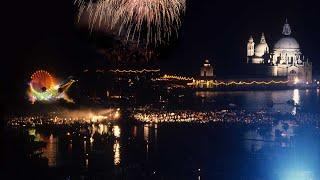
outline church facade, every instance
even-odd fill
[[[266,76],[279,77],[283,77],[288,79],[288,85],[292,85],[307,84],[312,83],[312,63],[308,59],[304,57],[300,49],[300,45],[295,38],[291,36],[292,33],[291,28],[287,21],[284,25],[282,33],[283,37],[279,40],[275,44],[271,52],[269,46],[263,33],[262,34],[259,44],[255,44],[253,37],[251,36],[248,41],[247,46],[247,64],[260,64],[266,68],[267,72]]]

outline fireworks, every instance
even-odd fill
[[[69,80],[66,82],[57,83],[57,79],[52,76],[51,74],[46,71],[42,70],[39,70],[34,73],[31,77],[27,94],[28,94],[29,100],[32,104],[36,102],[37,101],[41,101],[46,102],[61,99],[67,100],[65,101],[69,102],[74,102],[67,96],[66,92],[69,88],[75,81],[76,80]]]
[[[79,13],[78,18],[80,19],[83,14],[87,14],[89,26],[91,30],[96,26],[103,26],[104,29],[117,32],[120,37],[124,37],[124,41],[136,41],[139,45],[139,41],[143,40],[143,43],[147,45],[151,43],[155,45],[166,43],[173,34],[178,35],[178,30],[181,25],[181,17],[184,13],[186,8],[186,0],[98,0],[97,2],[81,0],[75,0],[75,4],[79,5]]]

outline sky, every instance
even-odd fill
[[[282,27],[287,17],[293,31],[293,35],[299,42],[304,55],[314,63],[315,69],[319,69],[320,48],[319,44],[320,40],[320,12],[316,1],[306,1],[288,0],[278,1],[274,0],[264,1],[225,1],[203,0],[187,0],[187,9],[179,35],[179,39],[172,44],[159,58],[159,63],[164,71],[173,71],[177,73],[195,75],[199,72],[199,67],[204,59],[210,59],[213,65],[222,70],[226,67],[244,61],[246,56],[246,44],[250,35],[254,36],[255,42],[259,41],[261,33],[264,32],[270,47],[281,37]],[[107,59],[97,52],[96,46],[91,34],[79,29],[76,22],[77,10],[73,4],[73,0],[67,0],[45,1],[35,0],[33,1],[8,1],[4,3],[2,29],[4,37],[2,41],[2,51],[3,49],[1,72],[1,101],[6,103],[24,98],[24,91],[29,77],[36,69],[45,69],[59,76],[66,77],[89,67],[101,66]]]

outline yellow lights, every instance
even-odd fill
[[[118,111],[116,111],[114,115],[114,119],[118,119],[120,116],[120,112]]]
[[[298,84],[300,80],[299,79],[297,76],[294,80],[294,84]]]
[[[150,124],[172,123],[201,123],[199,124],[213,122],[215,123],[218,122],[239,122],[243,120],[239,116],[243,116],[244,111],[239,112],[235,112],[226,110],[205,112],[199,111],[182,110],[180,111],[171,112],[167,111],[147,111],[135,112],[133,116],[135,120],[145,123]],[[259,111],[254,114],[250,114],[250,116],[245,115],[244,117],[251,120],[249,121],[244,120],[244,122],[249,123],[259,121],[270,121],[271,117],[264,111]],[[148,126],[144,126],[144,137],[147,141],[148,130]],[[250,118],[254,117],[254,119]]]
[[[201,80],[197,80],[193,82],[192,85],[195,85],[204,84],[208,86],[218,86],[222,85],[226,86],[237,85],[267,85],[282,84],[286,84],[290,81],[277,81],[273,80],[269,81],[249,81],[251,82],[242,81],[236,82],[238,81],[224,82],[220,82],[211,80],[207,81]]]
[[[113,130],[113,134],[116,138],[120,138],[121,132],[121,130],[119,126],[117,125],[115,126],[114,126]]]
[[[103,124],[99,124],[98,127],[98,133],[102,135],[104,132],[104,125]]]
[[[117,73],[142,73],[149,72],[147,73],[154,72],[160,72],[160,69],[149,69],[135,70],[123,70],[117,69],[115,70],[110,70],[110,72]]]
[[[93,137],[90,137],[90,140],[89,138],[91,145],[94,141]]]
[[[192,81],[196,80],[192,77],[177,76],[173,75],[169,75],[165,74],[164,76],[159,79],[167,79],[165,80],[172,79],[177,80],[188,81]]]
[[[113,146],[114,158],[114,165],[119,165],[121,161],[120,154],[120,144],[118,140],[116,140]]]
[[[144,135],[144,139],[147,143],[149,140],[149,125],[147,124],[143,126],[145,127],[143,129]]]
[[[195,78],[191,77],[178,76],[172,75],[168,75],[166,74],[159,79],[164,80],[168,80],[173,79],[171,80],[188,81],[194,81],[191,83],[187,83],[188,86],[195,86],[204,85],[208,87],[213,86],[218,86],[225,85],[223,86],[240,85],[265,85],[282,84],[286,84],[290,81],[278,81],[274,80],[266,81],[249,81],[251,82],[243,81],[233,81],[227,82],[212,80],[196,80]]]

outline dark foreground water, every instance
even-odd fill
[[[286,132],[290,132],[285,136],[276,136],[276,130],[284,131],[282,124],[262,130],[254,127],[249,128],[242,125],[208,124],[169,124],[165,125],[140,125],[130,126],[108,125],[97,125],[89,128],[91,135],[86,133],[84,129],[68,133],[70,131],[63,131],[53,134],[37,131],[30,129],[29,133],[35,135],[37,141],[43,141],[47,143],[43,156],[47,158],[49,166],[59,172],[56,176],[60,178],[83,179],[108,179],[112,178],[119,179],[176,179],[293,179],[300,176],[304,178],[311,176],[316,179],[319,167],[320,155],[319,131],[313,128],[303,129],[290,126]]]
[[[28,128],[27,133],[35,137],[34,141],[46,142],[42,156],[46,158],[47,168],[31,169],[33,177],[44,177],[48,179],[189,179],[250,179],[309,180],[319,179],[320,161],[320,131],[316,126],[308,127],[297,126],[290,122],[281,122],[275,125],[255,126],[240,124],[191,124],[131,125],[121,123],[113,124],[98,124],[88,127],[76,127],[60,129]],[[195,99],[203,102],[201,108],[211,109],[214,103],[226,108],[233,104],[240,108],[247,109],[253,111],[263,109],[274,111],[288,112],[293,114],[302,112],[319,113],[319,91],[295,91],[223,92],[197,92]],[[300,105],[295,107],[286,102],[291,99]],[[7,152],[8,156],[13,156],[20,152]]]

